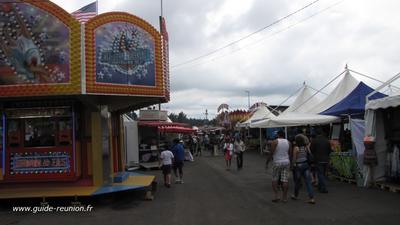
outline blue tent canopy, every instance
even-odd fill
[[[367,95],[375,90],[370,87],[361,81],[354,90],[348,95],[343,99],[328,109],[319,114],[336,116],[345,115],[350,115],[363,114],[365,110],[366,98]],[[371,100],[381,98],[387,95],[378,92],[370,97],[368,98]]]

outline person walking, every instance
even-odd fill
[[[226,170],[230,170],[231,164],[231,159],[233,154],[234,146],[230,137],[228,135],[225,139],[225,143],[223,148],[224,150],[224,157],[226,165]]]
[[[192,138],[193,138],[194,148],[194,152],[195,156],[201,156],[201,152],[199,146],[199,140],[197,136],[198,135],[193,135]]]
[[[241,170],[243,166],[243,154],[246,148],[244,143],[240,137],[241,136],[236,136],[235,138],[234,147],[234,151],[236,156],[237,168],[239,170]]]
[[[307,155],[311,153],[303,138],[299,136],[295,136],[295,141],[296,145],[293,149],[293,160],[292,160],[294,171],[294,176],[295,184],[294,193],[291,198],[294,200],[298,200],[299,191],[301,187],[301,179],[303,178],[305,183],[309,198],[308,203],[315,204],[315,202],[312,184],[310,168]]]
[[[188,135],[186,140],[187,140],[186,144],[187,143],[186,147],[187,145],[189,148],[189,150],[192,156],[196,153],[194,151],[195,149],[194,140],[192,136],[190,135]]]
[[[277,132],[277,139],[273,140],[271,144],[271,153],[273,158],[272,169],[272,186],[274,193],[274,197],[272,202],[278,202],[282,199],[283,202],[287,202],[288,183],[289,173],[290,162],[289,157],[289,153],[291,146],[289,142],[285,137],[285,133],[281,130]],[[279,192],[278,188],[280,182],[281,183],[282,189],[282,195],[283,196],[279,197]]]
[[[320,129],[319,128],[316,132],[317,136],[312,140],[310,147],[310,149],[314,157],[314,162],[316,165],[316,169],[318,180],[318,189],[320,193],[328,193],[328,191],[326,181],[326,175],[329,163],[331,150],[332,152],[331,146],[329,141],[324,134],[324,132]]]
[[[204,149],[205,151],[209,150],[210,146],[210,139],[208,134],[206,133],[204,137]]]
[[[174,139],[173,141],[173,145],[171,149],[172,154],[173,152],[174,158],[173,169],[176,180],[175,183],[178,183],[183,184],[183,170],[185,155],[184,148],[182,144],[179,139]],[[176,172],[179,172],[179,176],[178,178],[178,173]]]
[[[167,150],[162,151],[160,155],[160,167],[161,167],[164,178],[164,185],[168,188],[170,188],[171,182],[171,170],[174,157],[173,153],[170,151],[166,149]]]

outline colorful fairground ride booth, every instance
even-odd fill
[[[150,105],[163,103],[169,101],[168,56],[168,42],[163,18],[160,32],[145,21],[133,15],[120,12],[101,14],[91,19],[85,24],[81,24],[67,12],[50,1],[32,1],[13,3],[2,3],[0,9],[0,110],[1,114],[0,185],[0,198],[8,198],[66,196],[87,196],[144,187],[150,184],[155,177],[124,173],[124,148],[122,118],[123,113]]]

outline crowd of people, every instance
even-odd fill
[[[316,135],[310,139],[300,131],[291,141],[285,138],[285,133],[282,131],[278,131],[274,140],[269,143],[267,154],[267,166],[270,161],[272,165],[272,188],[274,193],[272,202],[288,202],[289,182],[290,176],[292,176],[293,182],[293,193],[289,196],[293,200],[298,200],[301,189],[304,184],[308,197],[307,203],[314,204],[316,203],[314,190],[313,186],[317,186],[320,193],[328,193],[326,181],[326,176],[331,150],[331,146],[329,141],[322,130],[316,129]],[[192,155],[201,156],[203,151],[209,151],[211,156],[217,156],[221,150],[225,161],[226,170],[231,170],[232,162],[232,158],[236,159],[236,166],[238,171],[242,170],[243,166],[243,157],[246,147],[243,136],[239,132],[232,135],[228,134],[219,137],[213,136],[211,139],[208,134],[200,136],[193,135],[186,139],[186,141],[175,139],[170,149],[162,152],[160,158],[160,163],[164,176],[164,183],[166,187],[170,187],[171,183],[171,171],[174,172],[176,183],[183,184],[183,168],[185,157],[184,147],[189,148]]]
[[[282,130],[277,132],[277,139],[271,142],[270,156],[272,156],[272,186],[274,193],[272,201],[275,202],[288,202],[288,187],[290,172],[291,170],[294,184],[293,193],[290,198],[297,201],[298,199],[303,180],[306,187],[309,200],[307,202],[311,204],[316,204],[313,186],[313,180],[317,183],[319,193],[328,193],[326,182],[326,174],[329,163],[329,156],[331,152],[331,148],[329,140],[326,138],[322,130],[317,130],[317,135],[310,141],[308,137],[302,133],[296,135],[293,142],[291,142],[285,138],[285,134]]]
[[[201,157],[204,151],[209,151],[211,156],[218,156],[222,149],[226,165],[226,170],[230,170],[232,158],[236,158],[237,169],[239,170],[243,168],[243,154],[246,149],[243,139],[239,135],[235,135],[232,139],[230,135],[222,135],[218,137],[214,135],[210,138],[209,134],[205,134],[200,136],[194,135],[187,136],[181,139],[174,139],[172,145],[168,148],[161,152],[159,159],[160,159],[160,165],[164,178],[164,185],[169,188],[171,185],[172,170],[175,176],[175,183],[179,184],[183,184],[183,169],[185,158],[185,148],[189,150],[188,154],[191,156]]]

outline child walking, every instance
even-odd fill
[[[162,151],[160,157],[160,166],[162,169],[162,170],[164,177],[164,185],[168,188],[170,188],[171,182],[171,174],[172,164],[174,157],[173,153],[170,151],[166,149],[167,150]]]

